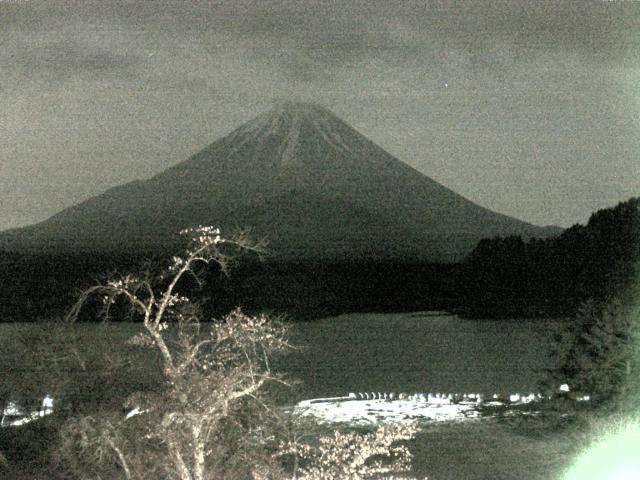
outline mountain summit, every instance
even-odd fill
[[[400,161],[372,142],[324,107],[307,103],[283,103],[253,119],[188,159],[145,181],[136,181],[117,187],[57,214],[40,224],[3,233],[0,237],[0,246],[7,250],[134,250],[173,246],[178,230],[200,224],[218,225],[225,229],[250,227],[255,237],[267,237],[270,253],[277,258],[328,259],[395,257],[443,261],[457,259],[470,251],[480,238],[500,235],[547,236],[558,231],[534,226],[478,206]]]

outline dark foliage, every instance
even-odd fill
[[[323,316],[353,311],[409,311],[453,308],[455,295],[453,280],[457,265],[434,264],[394,260],[377,260],[328,263],[324,262],[291,262],[253,259],[248,258],[228,276],[212,266],[205,280],[206,289],[197,293],[205,299],[203,307],[207,316],[224,314],[238,304],[248,312],[269,311],[278,314],[285,314],[293,320],[306,320]],[[5,253],[0,255],[0,282],[8,287],[0,290],[0,321],[36,321],[63,314],[73,302],[78,291],[109,276],[110,272],[137,270],[153,263],[146,260],[150,255],[139,254],[85,255],[21,255]],[[97,309],[102,306],[97,302],[93,309],[89,305],[83,313],[83,320],[97,319]],[[187,281],[180,287],[187,296],[200,288],[196,283]],[[167,257],[166,253],[154,252],[154,258]],[[215,302],[206,298],[215,291]],[[126,318],[114,311],[114,318]]]
[[[78,292],[115,271],[125,271],[142,264],[143,255],[105,254],[25,254],[9,252],[0,252],[0,284],[4,286],[0,291],[0,321],[32,321],[45,320],[64,314],[75,300]]]
[[[572,320],[561,326],[557,332],[553,332],[553,354],[556,358],[558,367],[549,371],[547,381],[551,390],[564,383],[570,387],[569,396],[583,393],[590,394],[592,406],[606,405],[611,406],[614,401],[618,407],[630,402],[635,410],[638,391],[638,371],[640,332],[640,310],[638,306],[637,289],[631,289],[609,301],[597,301],[589,300],[581,305]]]
[[[59,418],[46,417],[38,421],[19,427],[3,428],[0,437],[0,450],[6,458],[6,463],[0,463],[0,478],[16,480],[64,479],[72,479],[64,475],[64,469],[54,460],[50,447],[58,441],[59,431]]]
[[[496,238],[482,240],[461,266],[457,283],[460,294],[460,309],[469,316],[482,317],[547,316],[572,316],[586,300],[605,301],[628,288],[638,278],[640,255],[640,198],[635,198],[611,208],[598,211],[592,215],[587,225],[575,225],[556,237],[543,240],[535,239],[525,242],[518,237]]]
[[[384,261],[359,261],[336,263],[311,262],[271,263],[246,262],[229,278],[213,279],[214,288],[219,292],[221,280],[226,291],[223,302],[230,302],[217,307],[224,309],[236,304],[251,312],[263,310],[286,314],[294,320],[304,320],[350,312],[393,312],[451,308],[454,304],[455,293],[453,281],[456,265],[418,263],[388,260]],[[215,305],[208,305],[213,310]]]

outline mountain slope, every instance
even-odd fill
[[[293,103],[282,105],[257,117],[183,162],[145,181],[137,181],[115,188],[68,209],[37,225],[4,233],[0,237],[0,245],[9,250],[50,249],[112,250],[169,247],[175,240],[175,233],[184,227],[200,224],[220,225],[224,228],[251,227],[255,237],[267,237],[273,256],[299,258],[406,257],[439,260],[456,259],[469,252],[480,238],[498,235],[548,236],[559,230],[540,228],[478,206],[393,157],[324,108],[310,104]]]

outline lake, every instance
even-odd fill
[[[364,314],[343,315],[314,321],[291,324],[290,340],[300,348],[273,363],[275,369],[303,382],[294,389],[279,393],[279,401],[287,403],[310,398],[345,395],[350,392],[393,392],[490,393],[535,392],[544,368],[551,366],[547,331],[557,322],[545,320],[509,320],[505,321],[467,320],[455,316],[420,313]],[[82,324],[78,326],[89,348],[97,342],[103,345],[120,345],[138,329],[140,325],[112,323],[108,324]],[[34,328],[50,329],[47,324],[0,324],[0,352],[20,347],[11,340],[12,334]],[[22,368],[30,368],[28,355]],[[136,381],[133,372],[130,381]]]
[[[350,392],[400,392],[485,393],[536,392],[544,369],[552,366],[547,333],[559,321],[549,320],[466,320],[452,315],[433,315],[425,313],[401,313],[397,314],[351,314],[310,322],[293,324],[291,328],[291,342],[302,348],[276,363],[278,368],[303,381],[294,394],[295,399],[344,395]]]
[[[493,321],[463,320],[454,315],[398,314],[350,314],[311,322],[291,324],[290,340],[302,348],[275,362],[275,367],[305,382],[294,391],[287,391],[280,400],[290,404],[301,399],[343,395],[352,391],[404,391],[411,393],[416,391],[482,393],[535,391],[543,369],[551,365],[547,333],[558,321],[526,320]],[[415,456],[413,474],[420,477],[448,479],[523,478],[537,479],[558,478],[558,472],[570,465],[576,450],[575,441],[560,435],[532,438],[513,431],[489,419],[482,422],[432,423],[409,445]],[[100,344],[108,348],[122,342],[138,329],[140,325],[120,324],[84,324],[78,326],[88,345]],[[0,324],[0,352],[10,346],[20,347],[11,340],[21,331],[36,328],[48,330],[51,326],[28,324]],[[137,384],[136,373],[132,372],[129,382]],[[29,369],[29,358],[24,358],[24,367]]]

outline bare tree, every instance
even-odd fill
[[[135,392],[127,397],[124,411],[108,409],[72,416],[61,430],[63,440],[59,449],[63,464],[82,478],[104,478],[188,480],[223,479],[336,478],[370,478],[385,474],[408,471],[411,457],[408,450],[397,443],[414,437],[415,427],[382,428],[371,434],[335,433],[331,435],[300,435],[283,425],[296,419],[286,419],[269,404],[266,393],[268,384],[284,381],[271,370],[270,358],[289,349],[284,325],[263,315],[250,316],[237,309],[220,320],[204,323],[198,306],[181,293],[187,278],[202,283],[203,268],[212,263],[225,271],[240,252],[261,250],[241,235],[226,239],[213,227],[200,227],[182,231],[190,244],[183,255],[172,257],[170,265],[160,274],[127,275],[90,288],[83,292],[68,318],[73,322],[90,298],[99,298],[103,305],[102,315],[108,319],[114,307],[121,313],[122,302],[131,309],[127,315],[141,320],[141,330],[126,341],[131,347],[157,353],[158,362],[150,364],[161,371],[162,387]],[[147,365],[132,364],[131,368],[149,369]],[[151,356],[136,357],[140,364]]]
[[[202,480],[211,478],[256,477],[269,475],[279,469],[278,464],[266,450],[264,422],[255,417],[271,411],[261,395],[267,384],[281,379],[273,374],[270,367],[270,356],[287,349],[284,326],[263,316],[249,316],[236,309],[218,322],[200,323],[201,311],[186,297],[178,293],[181,282],[188,276],[199,283],[205,266],[214,263],[225,271],[240,252],[259,251],[260,246],[249,242],[243,235],[223,239],[219,230],[211,227],[200,227],[181,231],[190,243],[183,256],[174,256],[165,272],[158,277],[128,275],[85,290],[69,316],[70,321],[76,319],[83,305],[93,296],[100,296],[104,305],[103,315],[108,318],[111,307],[123,298],[133,314],[141,319],[142,330],[128,341],[138,348],[150,348],[159,352],[165,384],[161,391],[136,393],[128,399],[129,414],[120,417],[109,414],[78,417],[69,422],[63,431],[65,439],[61,453],[69,464],[86,475],[99,476],[101,470],[114,474],[114,468],[125,478],[161,478],[187,480]]]

